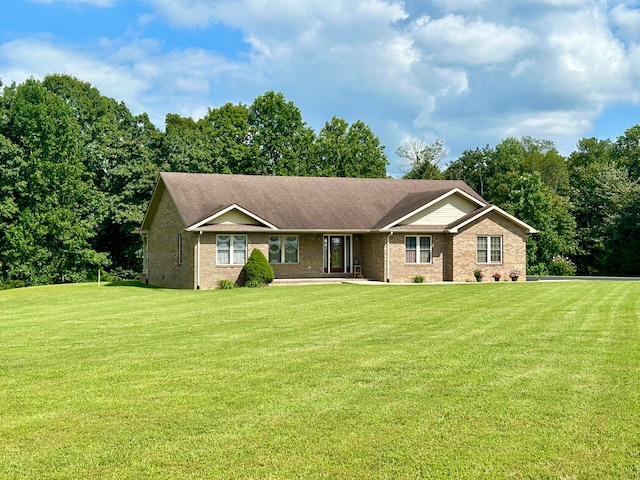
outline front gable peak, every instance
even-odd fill
[[[232,204],[223,208],[204,219],[187,228],[190,231],[196,231],[204,229],[211,229],[212,227],[235,226],[255,227],[275,230],[279,229],[276,226],[240,206],[236,204]]]
[[[449,224],[486,205],[477,198],[472,196],[458,188],[454,188],[446,191],[438,192],[434,195],[415,194],[409,195],[398,204],[387,218],[393,215],[393,221],[383,226],[381,230],[387,230],[401,226],[439,226]]]

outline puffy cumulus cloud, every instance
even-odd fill
[[[461,15],[450,14],[438,19],[433,19],[426,17],[417,20],[412,26],[412,36],[425,53],[436,61],[449,64],[482,65],[506,62],[524,49],[533,44],[536,36],[527,29],[518,27],[509,27],[477,18],[468,18]]]
[[[546,37],[546,57],[549,61],[545,66],[545,71],[553,80],[558,91],[568,94],[578,94],[585,104],[590,104],[599,107],[609,102],[627,101],[632,90],[632,73],[628,55],[621,41],[615,37],[609,29],[605,12],[591,10],[564,14],[556,17],[552,23],[552,29]]]

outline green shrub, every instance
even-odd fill
[[[260,250],[254,248],[242,271],[242,277],[244,278],[245,286],[254,287],[263,286],[272,282],[274,278],[273,268],[264,255]]]
[[[553,258],[549,266],[549,274],[557,276],[574,276],[576,272],[576,267],[574,263],[569,259],[565,257],[558,255]]]
[[[413,283],[423,283],[424,281],[424,277],[419,275],[413,277]]]
[[[237,285],[231,280],[227,279],[223,279],[218,281],[218,288],[221,289],[232,289],[237,288]]]

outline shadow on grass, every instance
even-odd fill
[[[103,286],[108,287],[132,287],[150,289],[160,289],[161,287],[146,284],[139,281],[132,280],[130,281],[116,281],[103,284]]]

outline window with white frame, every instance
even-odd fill
[[[477,236],[477,263],[492,264],[502,264],[502,236]]]
[[[281,263],[298,263],[299,259],[299,243],[298,236],[270,236],[268,242],[269,258],[268,256],[269,262],[274,264]]]
[[[243,265],[246,263],[247,255],[247,235],[217,235],[216,245],[217,247],[217,253],[216,260],[218,265]]]
[[[432,263],[432,236],[405,236],[405,263],[424,264],[428,264]]]
[[[183,237],[182,235],[178,235],[178,243],[177,248],[178,260],[178,264],[182,266],[183,260]]]

